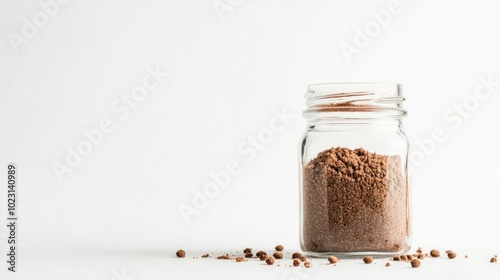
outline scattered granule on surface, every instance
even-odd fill
[[[183,250],[179,250],[176,252],[176,256],[180,258],[184,258],[186,255],[185,251]]]
[[[275,258],[273,257],[269,257],[266,259],[266,263],[269,265],[273,265],[275,262]]]
[[[244,249],[243,253],[246,254],[252,253],[252,248],[248,248]]]
[[[283,259],[283,254],[279,252],[275,252],[273,255],[274,258],[277,259]]]
[[[424,255],[425,258],[429,257],[429,255],[430,254],[426,253]]]
[[[282,245],[277,245],[275,248],[276,251],[283,251],[284,250],[284,246]]]
[[[220,259],[229,260],[230,258],[228,254],[223,254],[225,255],[218,256],[217,259]]]
[[[394,255],[392,258],[393,261],[409,261],[412,268],[416,268],[421,266],[421,261],[425,259],[427,255],[434,258],[440,257],[440,252],[436,249],[432,249],[429,254],[420,253],[416,254]],[[283,267],[297,267],[303,264],[305,268],[310,268],[313,264],[304,256],[298,252],[296,252],[292,255],[297,258],[293,258],[291,263],[281,263]],[[264,251],[259,251],[255,254],[262,260],[265,260],[266,264],[280,266],[279,259],[283,259],[285,253],[275,252],[272,257],[267,255]],[[253,254],[245,254],[245,257],[232,255],[227,253],[216,257],[217,259],[228,260],[235,260],[235,262],[244,262],[249,261],[244,258],[251,258]],[[362,261],[366,264],[371,264],[375,262],[373,256],[365,256]],[[328,257],[328,264],[334,264],[338,263],[340,259],[332,255]],[[447,250],[446,256],[450,259],[455,259],[458,255],[451,250]],[[186,253],[183,249],[176,252],[177,257],[182,258],[186,258]],[[490,258],[490,263],[498,263],[497,255]],[[200,256],[203,258],[215,257],[215,255],[210,255],[206,253]],[[393,266],[388,260],[384,265],[387,267]],[[463,258],[467,259],[469,255],[464,255]],[[196,256],[192,259],[199,259],[199,256]]]
[[[467,259],[468,257],[468,255],[466,255],[463,257]]]
[[[373,261],[373,257],[371,256],[366,256],[363,258],[363,262],[366,264],[371,264]]]
[[[334,256],[329,256],[328,259],[329,263],[332,264],[336,264],[338,262],[338,258]]]
[[[407,238],[409,234],[408,211],[408,190],[407,177],[403,172],[402,159],[397,155],[380,155],[361,148],[352,150],[348,148],[335,147],[321,152],[303,167],[303,245],[306,251],[319,252],[343,252],[366,251],[398,252],[407,247]]]
[[[256,254],[257,257],[260,257],[262,255],[267,255],[267,253],[263,251],[258,251]]]
[[[295,252],[294,254],[293,252],[292,259],[297,258],[299,258],[303,255],[301,253],[297,252]]]
[[[432,249],[430,252],[431,257],[435,258],[440,257],[440,251],[436,249]],[[447,250],[447,254],[449,253]]]
[[[415,251],[419,254],[423,253],[422,248],[421,247],[417,247],[419,248]]]

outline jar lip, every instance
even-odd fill
[[[309,86],[320,85],[326,85],[330,84],[335,85],[335,84],[348,85],[357,85],[362,84],[362,85],[366,84],[379,85],[401,85],[400,83],[396,83],[378,82],[327,82],[325,83],[321,83],[309,84]]]
[[[334,83],[325,83],[311,84],[307,86],[307,90],[306,97],[329,95],[345,94],[354,93],[365,93],[376,94],[381,97],[397,97],[401,96],[402,92],[402,84],[396,83],[383,83],[361,82],[336,82]]]
[[[400,118],[406,116],[406,110],[401,106],[405,99],[402,94],[402,85],[394,83],[325,83],[308,85],[308,90],[305,95],[307,108],[302,114],[308,121],[313,123],[322,122],[328,122],[348,119],[355,120],[385,118]]]

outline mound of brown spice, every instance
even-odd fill
[[[305,250],[315,252],[344,252],[369,251],[398,252],[406,249],[406,239],[409,233],[408,220],[408,200],[407,179],[403,172],[401,159],[398,155],[389,156],[376,154],[361,148],[353,150],[348,148],[334,147],[320,153],[303,167],[303,233]]]

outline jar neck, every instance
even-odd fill
[[[402,119],[358,119],[354,120],[350,119],[340,119],[336,120],[332,120],[319,122],[307,122],[307,129],[317,131],[354,131],[358,130],[369,131],[385,131],[389,130],[396,131],[403,131],[403,124]]]
[[[397,84],[329,84],[308,85],[308,91],[305,96],[307,108],[303,113],[309,126],[317,127],[330,126],[352,126],[375,127],[400,126],[402,118],[406,116],[407,112],[402,106],[404,100],[401,90],[401,85]]]

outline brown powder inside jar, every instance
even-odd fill
[[[389,156],[376,154],[361,148],[353,150],[347,148],[335,147],[319,153],[317,157],[307,163],[303,169],[303,241],[305,250],[315,252],[358,252],[367,251],[398,252],[406,249],[406,240],[409,233],[407,177],[403,175],[401,158],[397,155]]]

